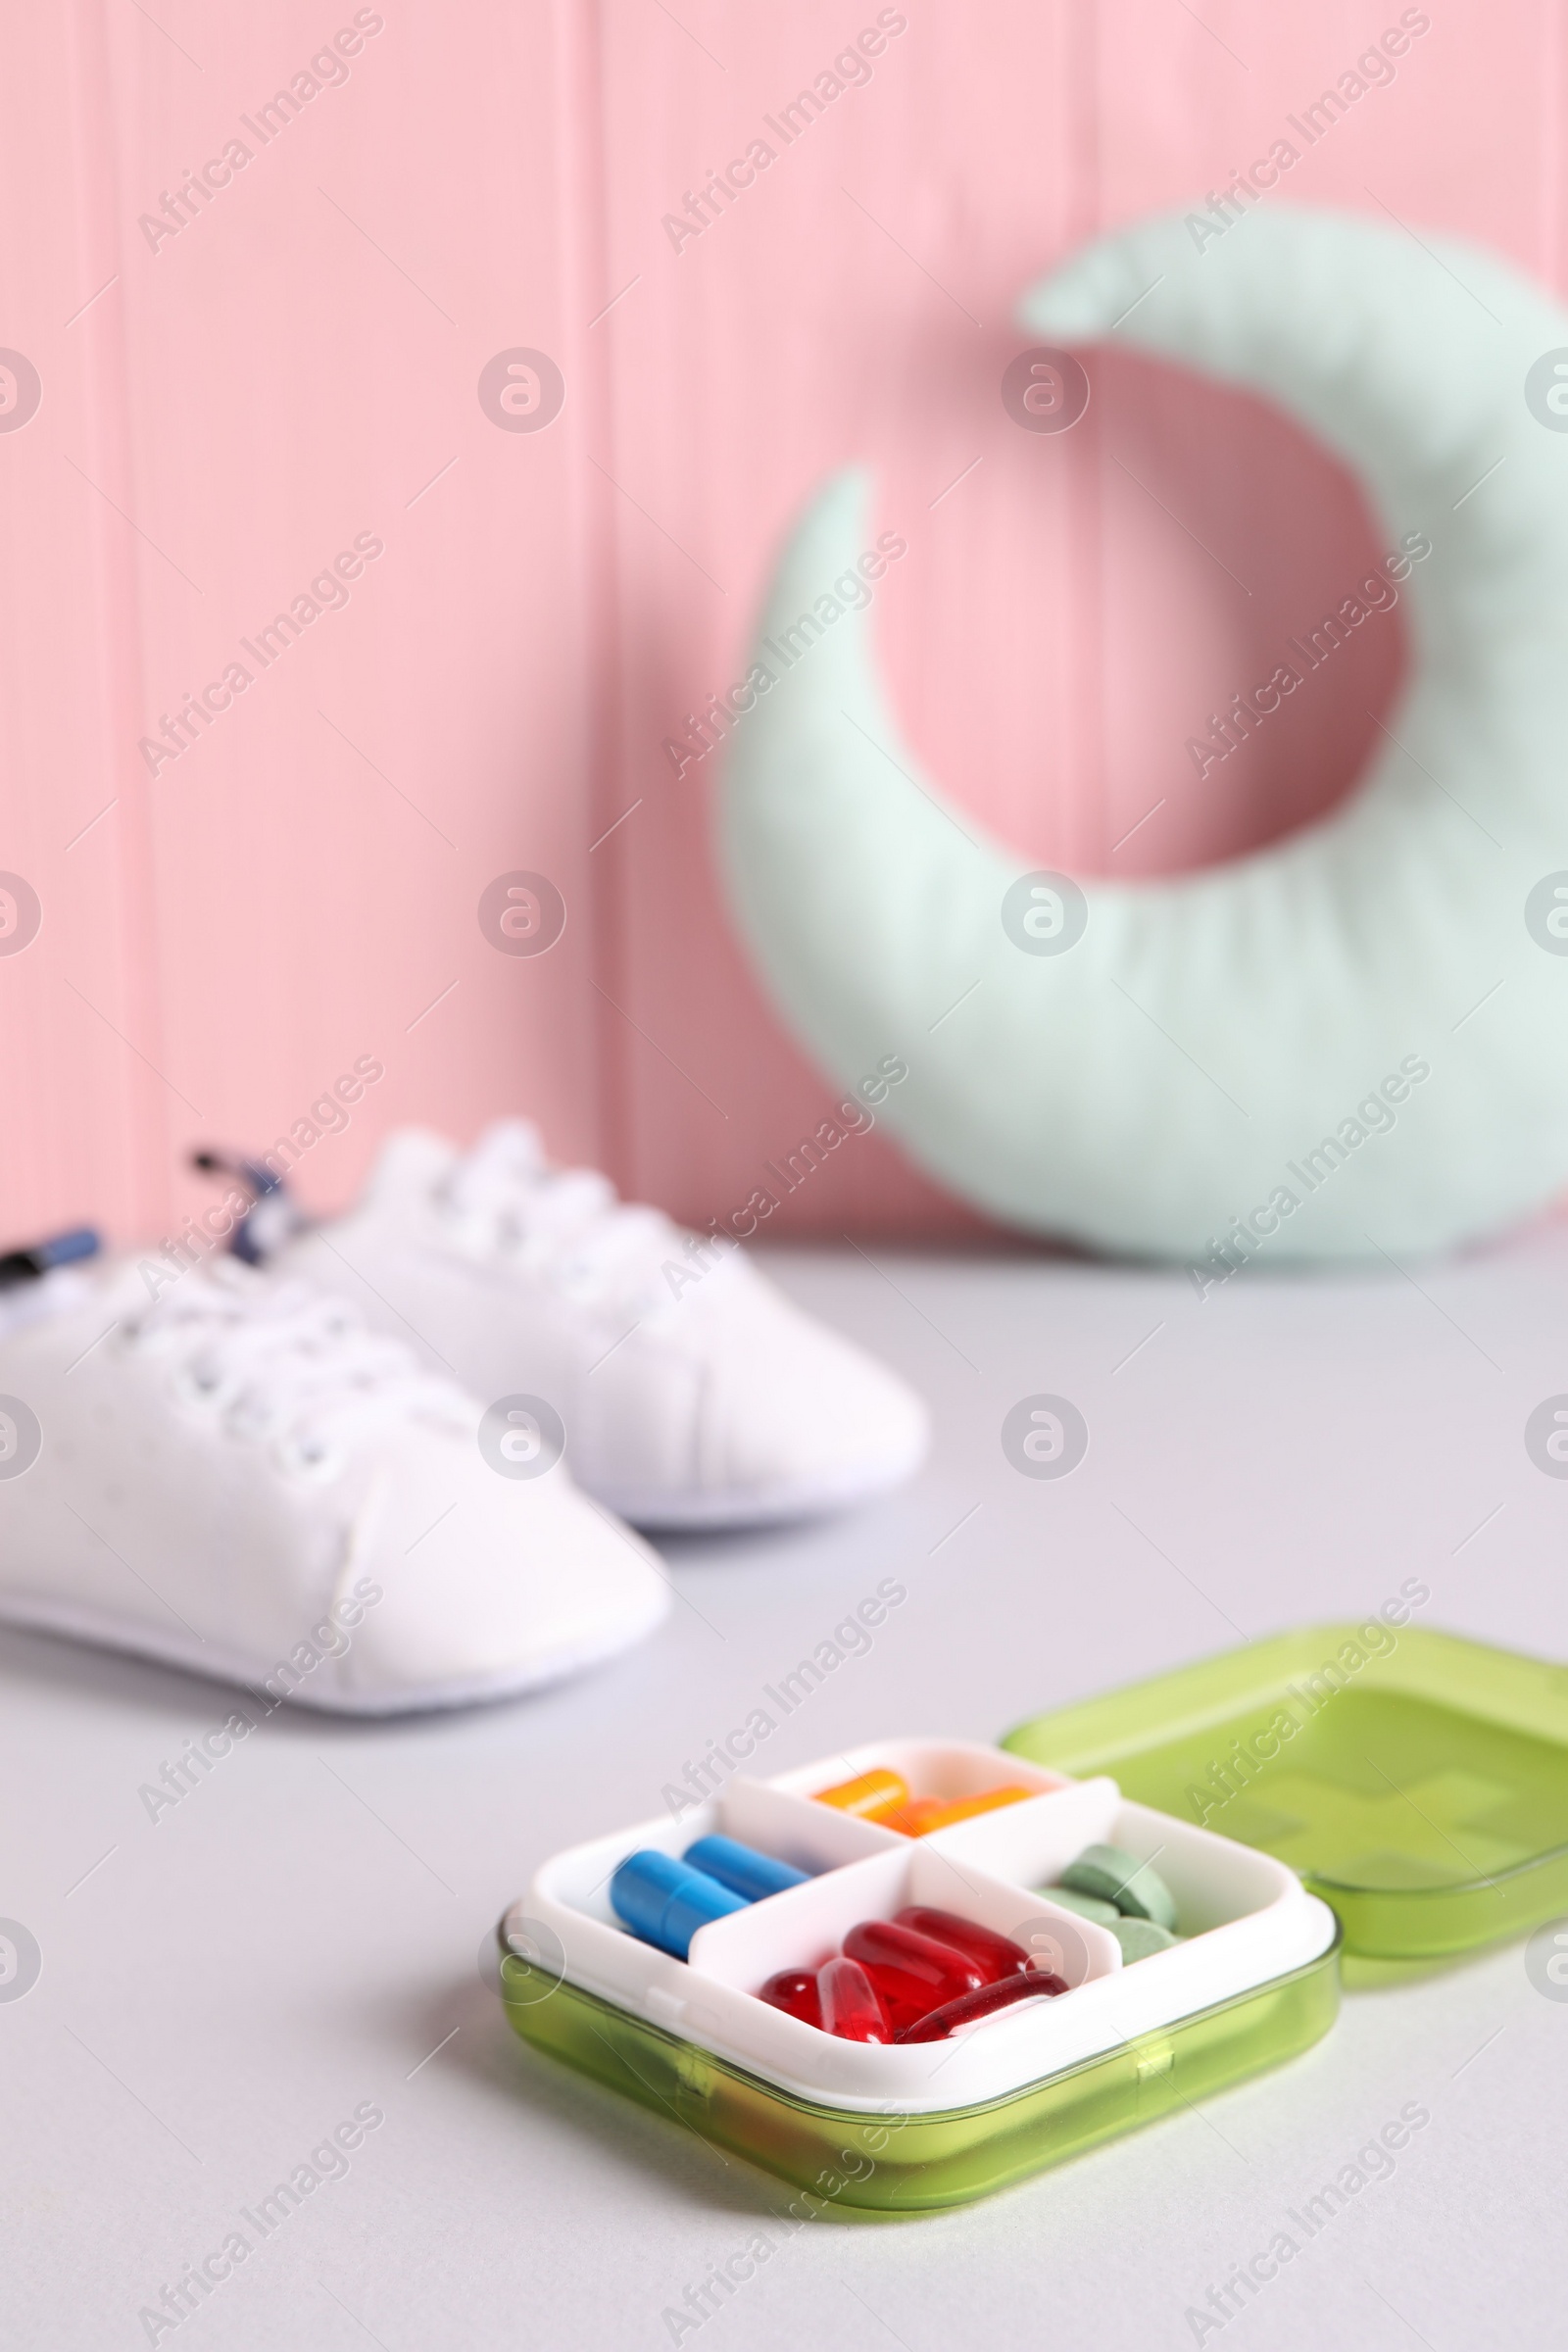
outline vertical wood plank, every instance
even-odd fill
[[[38,406],[28,420],[0,434],[0,494],[7,557],[0,568],[0,867],[21,875],[41,908],[41,927],[24,947],[25,925],[0,940],[0,1099],[5,1103],[0,1163],[0,1230],[20,1236],[90,1214],[135,1229],[157,1206],[148,1173],[162,1111],[144,796],[124,752],[124,722],[137,698],[135,610],[124,519],[130,459],[122,426],[122,351],[115,303],[117,242],[108,158],[114,133],[99,11],[91,0],[55,12],[14,12],[6,27],[7,136],[0,140],[0,217],[7,222],[2,343],[37,370]]]
[[[624,669],[620,805],[642,804],[613,840],[624,926],[635,966],[631,1182],[701,1223],[733,1209],[824,1111],[830,1089],[784,1042],[718,906],[709,841],[713,754],[675,776],[663,745],[746,667],[757,602],[777,541],[808,490],[836,466],[861,458],[877,468],[876,532],[898,531],[909,549],[878,591],[877,624],[911,739],[1004,828],[1010,803],[1027,799],[1071,824],[1066,782],[1083,705],[1057,694],[1051,725],[1018,710],[1037,679],[1061,677],[1082,657],[1081,607],[1070,595],[1019,595],[1071,577],[1076,558],[1067,487],[1086,467],[1070,441],[1047,449],[1009,424],[997,387],[1018,340],[1007,319],[1015,291],[1067,238],[1072,196],[1068,45],[1063,12],[989,4],[959,19],[900,8],[861,87],[850,83],[815,116],[799,103],[879,12],[814,3],[771,22],[713,7],[682,11],[683,30],[629,0],[611,0],[605,39],[610,275],[638,283],[612,317],[613,452]],[[905,1230],[954,1222],[953,1209],[875,1137],[858,1140],[816,1182],[822,1198],[796,1217],[831,1229],[853,1219]],[[695,235],[662,225],[756,138],[774,152],[745,191]],[[986,636],[989,674],[976,675],[973,649]]]
[[[48,933],[0,976],[32,988],[16,1020],[17,1089],[48,1130],[29,1176],[36,1215],[91,1205],[124,1231],[164,1226],[206,1194],[178,1171],[192,1142],[296,1140],[305,1198],[341,1199],[387,1124],[416,1117],[464,1134],[502,1109],[534,1108],[566,1152],[598,1151],[585,722],[595,686],[588,617],[584,375],[583,160],[571,143],[596,116],[564,4],[488,5],[455,29],[412,6],[343,10],[328,26],[303,3],[216,23],[195,6],[99,12],[81,2],[82,53],[22,78],[105,112],[77,143],[94,158],[106,219],[67,234],[63,215],[37,252],[36,343],[100,277],[119,274],[84,323],[109,357],[27,430],[69,485],[31,475],[11,580],[25,766],[69,775],[74,824],[122,784],[119,808],[57,868],[60,815],[22,831],[15,858],[44,869],[54,906]],[[565,935],[537,958],[499,952],[479,926],[479,901],[496,875],[542,871],[565,900]],[[517,346],[546,351],[564,370],[566,404],[544,431],[502,430],[477,395],[485,363]],[[63,514],[82,542],[43,607],[22,587],[57,543]],[[333,1081],[361,1060],[384,1069],[352,1115],[330,1105]],[[108,582],[96,601],[79,586],[95,530]],[[82,1133],[116,1123],[74,1178],[75,1102]],[[98,185],[80,158],[64,190],[85,212]],[[84,931],[117,962],[117,986],[92,966]],[[204,202],[187,174],[215,158]]]

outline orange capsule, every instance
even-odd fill
[[[850,1780],[815,1792],[815,1799],[859,1818],[877,1818],[884,1809],[905,1803],[909,1793],[906,1782],[891,1770],[876,1768]]]
[[[941,1826],[948,1811],[947,1800],[924,1797],[918,1797],[889,1806],[868,1817],[874,1819],[879,1826],[892,1829],[909,1838],[923,1836],[928,1830]]]
[[[948,1801],[918,1798],[901,1809],[897,1818],[882,1816],[886,1826],[904,1828],[906,1835],[921,1836],[1027,1798],[1037,1792],[1017,1786],[1004,1786],[964,1798]]]

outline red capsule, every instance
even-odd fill
[[[817,1973],[816,1985],[819,2000],[821,2030],[836,2036],[861,2042],[890,2043],[894,2037],[886,2011],[864,1968],[852,1958],[840,1957],[827,1962]]]
[[[979,1968],[957,1949],[892,1921],[871,1920],[857,1924],[844,1938],[843,1955],[861,1964],[887,2011],[896,2032],[936,2008],[980,1988],[985,1981]]]
[[[909,1906],[897,1913],[895,1923],[957,1949],[981,1971],[984,1983],[992,1983],[1024,1973],[1032,1967],[1031,1956],[1011,1939],[973,1921],[942,1909],[926,1906]]]
[[[991,1983],[975,1992],[946,2004],[899,2031],[895,2037],[899,2044],[926,2042],[949,2037],[956,2030],[1038,1995],[1058,1995],[1069,1988],[1060,1976],[1031,1969],[1026,1976],[1012,1976]]]
[[[809,1971],[789,1970],[776,1973],[762,1986],[758,1997],[813,2028],[821,2029],[822,2024],[816,1975]]]

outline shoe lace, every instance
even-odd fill
[[[139,1352],[168,1359],[177,1392],[187,1403],[208,1409],[236,1436],[272,1439],[287,1465],[306,1475],[332,1476],[343,1464],[342,1447],[365,1429],[412,1416],[458,1429],[470,1429],[473,1415],[461,1392],[450,1381],[425,1373],[406,1343],[368,1332],[352,1307],[303,1283],[267,1277],[228,1257],[189,1270],[140,1317],[122,1323],[122,1342]]]
[[[631,1308],[647,1302],[665,1257],[683,1248],[684,1237],[663,1213],[650,1206],[621,1202],[609,1179],[595,1170],[552,1167],[546,1160],[537,1129],[521,1119],[494,1122],[446,1178],[439,1195],[443,1218],[456,1245],[470,1256],[506,1260],[546,1277],[583,1300]]]

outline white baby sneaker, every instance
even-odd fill
[[[298,1232],[270,1262],[350,1299],[376,1329],[402,1334],[481,1399],[530,1415],[565,1452],[575,1479],[610,1508],[642,1527],[712,1527],[771,1521],[857,1502],[905,1480],[924,1455],[928,1418],[918,1397],[880,1364],[790,1304],[732,1243],[685,1233],[654,1208],[621,1204],[602,1174],[549,1168],[532,1126],[512,1120],[495,1123],[466,1156],[433,1133],[409,1129],[389,1138],[359,1205],[338,1220]]]
[[[525,1690],[606,1658],[648,1633],[667,1607],[668,1584],[648,1546],[584,1497],[524,1423],[485,1424],[481,1406],[448,1380],[428,1375],[406,1346],[368,1332],[343,1302],[226,1258],[177,1271],[167,1259],[122,1258],[97,1269],[65,1268],[0,1293],[0,1618],[147,1654],[317,1708],[372,1713],[461,1704]]]

